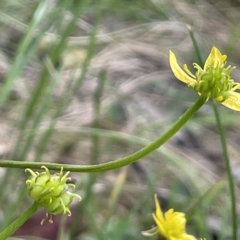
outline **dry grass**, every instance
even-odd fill
[[[85,9],[59,61],[62,65],[52,96],[51,104],[36,130],[37,134],[24,160],[32,161],[38,153],[39,142],[48,128],[60,101],[70,85],[76,82],[82,71],[82,64],[86,56],[90,33],[93,29],[96,18],[94,14],[101,7],[103,13],[96,38],[96,44],[93,56],[83,83],[62,113],[58,116],[46,149],[41,157],[41,161],[49,161],[78,164],[88,164],[93,154],[93,136],[99,137],[97,162],[110,161],[135,151],[164,132],[198,97],[195,93],[174,78],[168,63],[168,52],[171,48],[179,57],[179,62],[191,64],[196,57],[187,26],[191,26],[201,50],[204,60],[213,45],[217,46],[223,53],[227,54],[229,63],[237,67],[234,76],[237,81],[239,76],[240,30],[239,2],[234,6],[227,1],[167,1],[151,0],[146,5],[132,1],[117,1],[118,7],[109,1],[103,1],[102,6],[95,4]],[[220,239],[229,236],[229,200],[226,193],[226,178],[222,152],[211,106],[207,103],[179,133],[159,150],[137,163],[119,170],[99,174],[93,186],[94,195],[98,200],[93,202],[96,213],[92,213],[96,222],[94,226],[107,235],[106,239],[113,239],[114,234],[110,234],[117,226],[111,226],[122,221],[137,204],[145,203],[132,212],[133,223],[127,235],[116,235],[115,239],[139,239],[138,230],[149,227],[152,223],[151,215],[153,200],[151,196],[156,191],[163,200],[169,199],[171,205],[183,211],[197,203],[195,215],[191,230],[200,236],[196,229],[204,232],[203,221],[198,209],[202,207],[207,223],[208,238],[213,234]],[[4,159],[11,156],[19,132],[18,123],[36,85],[42,71],[42,66],[46,65],[53,79],[58,72],[51,62],[42,61],[59,38],[52,27],[44,36],[40,43],[32,61],[27,64],[15,83],[8,99],[1,108],[0,152]],[[20,13],[16,16],[2,8],[0,22],[6,24],[1,39],[0,65],[1,85],[10,69],[16,47],[27,30],[29,18],[23,18]],[[239,115],[223,107],[219,107],[226,130],[226,135],[234,173],[239,182]],[[100,71],[105,71],[107,75],[100,101],[101,108],[98,117],[98,129],[95,129],[94,95],[99,81]],[[79,183],[83,195],[88,179],[88,174],[73,174]],[[91,238],[82,235],[75,239],[100,239],[93,227],[89,227],[88,234]],[[15,7],[32,15],[35,8],[27,4]],[[208,193],[200,205],[197,201],[210,187],[214,193]],[[31,132],[30,124],[23,136],[22,146]],[[223,182],[219,189],[214,187]],[[240,193],[237,187],[237,199]],[[63,16],[68,17],[69,11]],[[44,99],[44,94],[39,100]]]

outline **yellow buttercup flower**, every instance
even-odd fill
[[[155,199],[156,211],[157,212],[153,213],[153,217],[157,226],[147,231],[143,231],[142,234],[145,236],[151,236],[156,234],[160,234],[160,239],[167,240],[197,240],[194,236],[187,234],[185,229],[186,221],[185,214],[181,212],[176,212],[175,213],[173,209],[170,209],[164,214],[161,209],[160,205],[158,201],[157,195],[155,193],[154,197]]]
[[[240,89],[240,83],[234,81],[231,77],[231,72],[236,67],[226,66],[226,62],[227,56],[222,54],[216,47],[213,47],[202,69],[197,63],[193,63],[193,67],[197,70],[195,74],[191,73],[186,64],[183,65],[183,69],[178,65],[177,59],[174,53],[170,49],[169,55],[169,59],[171,68],[176,78],[177,78],[188,85],[194,88],[194,90],[198,92],[198,94],[206,98],[206,102],[209,98],[213,98],[222,104],[231,109],[238,111],[240,111],[240,93],[235,91]]]

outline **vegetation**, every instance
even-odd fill
[[[190,65],[194,62],[201,66],[214,46],[227,56],[227,65],[236,66],[231,75],[237,85],[239,81],[240,1],[181,0],[177,1],[143,0],[109,0],[93,1],[87,0],[32,1],[1,0],[0,5],[0,27],[1,31],[0,48],[0,153],[2,159],[0,163],[0,233],[32,205],[25,182],[30,175],[23,170],[27,168],[41,172],[41,165],[47,166],[50,170],[69,170],[64,166],[81,166],[78,170],[71,169],[71,182],[65,184],[76,185],[74,192],[82,197],[81,203],[76,199],[69,208],[73,215],[52,215],[53,224],[45,220],[41,226],[41,221],[46,218],[46,211],[43,207],[15,232],[11,239],[59,239],[103,240],[148,239],[140,233],[156,225],[152,216],[155,211],[154,194],[158,195],[163,213],[171,208],[178,212],[185,212],[187,220],[187,232],[195,237],[210,240],[237,239],[237,227],[232,219],[238,220],[239,198],[239,154],[240,134],[239,113],[212,101],[206,102],[176,134],[160,148],[129,165],[111,170],[92,168],[91,172],[82,166],[111,162],[134,153],[160,137],[196,102],[199,96],[193,89],[176,80],[169,64],[169,49],[176,54],[180,67],[186,63],[193,74],[196,70]],[[230,174],[231,169],[235,187],[229,192]]]

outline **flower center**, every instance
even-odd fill
[[[197,68],[196,76],[196,81],[197,81],[194,87],[195,90],[202,96],[206,97],[207,99],[212,98],[217,98],[221,100],[222,102],[226,100],[228,96],[227,97],[227,92],[231,90],[234,86],[235,84],[233,79],[231,79],[231,71],[236,67],[227,66],[229,67],[224,67],[225,63],[220,66],[216,66],[212,65],[207,66],[205,70],[196,64],[195,63],[194,67]]]

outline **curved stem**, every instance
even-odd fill
[[[225,165],[227,173],[229,188],[231,202],[232,218],[232,228],[233,240],[237,240],[237,227],[238,229],[237,217],[236,200],[234,184],[234,180],[230,163],[230,160],[228,154],[227,145],[223,127],[221,121],[217,107],[213,99],[212,102],[216,121],[220,137],[222,146],[225,163]]]
[[[22,225],[37,211],[39,207],[37,203],[34,202],[29,208],[16,219],[5,229],[0,233],[0,240],[4,240],[11,236],[18,228]]]
[[[155,140],[148,145],[144,147],[138,151],[125,157],[112,161],[106,163],[102,163],[94,165],[81,165],[61,164],[45,162],[28,162],[8,160],[0,160],[0,167],[17,168],[25,168],[38,169],[42,166],[46,166],[49,170],[60,170],[62,166],[65,171],[80,172],[101,172],[109,170],[118,168],[132,163],[144,157],[158,148],[162,145],[184,126],[184,125],[202,106],[205,102],[207,100],[199,96],[199,99],[179,118],[165,133]]]

